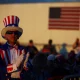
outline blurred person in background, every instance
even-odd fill
[[[64,56],[65,59],[68,59],[68,52],[66,46],[68,45],[65,43],[63,43],[61,48],[59,52],[60,54]]]
[[[73,45],[73,49],[74,49],[79,46],[80,42],[79,38],[77,38],[74,43]]]
[[[57,51],[55,45],[53,43],[52,39],[49,39],[48,42],[47,48],[48,48],[51,54],[57,54]]]
[[[32,59],[38,52],[38,49],[37,48],[34,44],[33,40],[29,40],[29,42],[27,46],[25,48],[26,51],[30,53],[30,57],[28,57]]]
[[[78,38],[77,38],[73,45],[73,50],[74,50],[76,54],[80,53],[80,39]]]

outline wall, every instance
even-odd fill
[[[68,44],[73,44],[76,38],[79,37],[80,39],[80,31],[68,30],[49,30],[48,27],[48,21],[49,11],[49,7],[58,7],[62,6],[62,7],[66,6],[64,7],[68,6],[66,7],[71,6],[76,6],[80,7],[80,2],[74,2],[68,3],[69,2],[65,3],[40,3],[24,4],[0,4],[0,33],[3,27],[4,29],[3,21],[4,17],[8,16],[9,15],[16,15],[20,18],[20,22],[19,26],[23,28],[24,31],[22,36],[20,37],[19,41],[22,43],[26,43],[31,39],[33,39],[35,43],[41,43],[39,44],[47,43],[48,39],[51,38],[55,44],[62,44],[64,42]],[[1,36],[0,34],[0,42],[5,42],[5,41]]]

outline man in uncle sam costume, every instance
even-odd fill
[[[1,46],[0,51],[0,60],[1,58],[0,63],[1,61],[0,65],[1,63],[0,67],[2,67],[2,72],[6,77],[3,78],[3,80],[22,80],[20,78],[20,74],[22,69],[26,69],[27,68],[26,64],[28,60],[29,54],[29,53],[26,54],[23,46],[19,45],[17,42],[17,41],[22,34],[23,33],[23,29],[18,26],[19,20],[20,19],[16,16],[12,15],[13,16],[8,16],[5,18],[4,18],[3,22],[5,26],[5,28],[3,28],[1,32],[1,36],[6,40],[8,41],[3,45]]]

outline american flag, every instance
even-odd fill
[[[62,8],[56,7],[50,7],[49,10],[49,29],[58,29],[71,30],[79,30],[80,28],[80,7],[60,7]]]

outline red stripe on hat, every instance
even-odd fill
[[[7,21],[5,17],[4,21],[4,25],[7,26]]]
[[[5,21],[3,20],[4,25],[5,25]]]
[[[14,24],[14,16],[11,17],[12,21],[12,24]]]
[[[8,24],[10,24],[10,16],[8,16]]]
[[[6,20],[6,27],[8,24],[8,17],[4,20]]]

